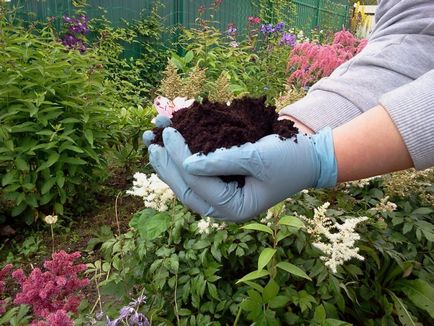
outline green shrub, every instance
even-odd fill
[[[88,249],[101,248],[102,259],[89,265],[88,275],[95,275],[107,304],[103,309],[110,317],[115,316],[120,305],[110,299],[110,295],[120,298],[126,303],[143,292],[149,298],[142,310],[155,325],[359,325],[362,320],[364,325],[416,325],[420,322],[429,325],[434,315],[434,309],[432,304],[434,259],[432,248],[434,229],[432,222],[434,209],[421,206],[422,202],[387,196],[383,178],[346,184],[339,189],[327,191],[304,191],[270,210],[267,215],[244,224],[216,224],[208,219],[201,219],[173,201],[167,211],[160,212],[147,208],[135,215],[130,222],[131,229],[126,233],[115,236],[106,226],[96,238],[90,240]],[[345,242],[336,241],[333,254],[328,256],[320,251],[314,243],[327,243],[326,238],[317,238],[319,225],[326,226],[333,235],[339,231],[329,226],[363,216],[356,230],[354,251],[347,242],[354,236],[347,233],[348,228],[342,228]],[[350,257],[349,252],[362,255],[334,266],[329,264],[342,255]],[[142,194],[147,206],[153,197],[149,191]]]
[[[79,206],[76,200],[78,194],[86,194],[87,189],[98,182],[98,173],[104,170],[105,164],[103,156],[117,129],[110,126],[116,123],[109,101],[112,91],[103,85],[105,76],[101,60],[90,51],[83,53],[68,50],[56,40],[50,28],[42,29],[38,34],[8,23],[5,17],[0,17],[0,82],[2,86],[0,93],[0,177],[1,183],[0,200],[10,207],[12,216],[22,215],[29,224],[39,213],[46,214],[53,213],[62,214],[64,205],[69,202]]]

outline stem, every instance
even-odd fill
[[[177,321],[177,325],[180,326],[180,319],[178,313],[177,296],[177,284],[178,274],[176,274],[175,277],[175,282],[174,297],[175,309],[175,313]]]
[[[118,217],[118,202],[119,196],[123,193],[121,192],[120,191],[116,197],[115,202],[115,216],[117,227],[118,235],[119,237],[121,233],[119,220]]]
[[[54,235],[53,226],[54,225],[50,224],[51,233],[52,241],[52,251],[53,255],[55,251],[54,239]]]
[[[240,318],[242,309],[241,306],[242,303],[241,302],[239,309],[237,313],[236,318],[234,322],[233,326],[237,326],[238,322]]]
[[[91,314],[93,313],[97,305],[99,304],[100,308],[100,312],[103,312],[102,304],[101,300],[101,296],[97,280],[97,274],[98,270],[95,270],[95,274],[94,281],[95,279],[96,288],[98,296],[96,301],[93,307],[92,306]]]

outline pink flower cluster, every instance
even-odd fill
[[[5,283],[4,281],[5,277],[9,274],[10,270],[13,268],[12,264],[9,264],[5,266],[0,270],[0,294],[2,294],[4,290]],[[2,315],[5,311],[5,307],[6,303],[5,300],[1,300],[0,298],[0,315]]]
[[[323,45],[307,42],[302,43],[295,46],[291,53],[288,61],[287,68],[291,73],[287,82],[301,86],[310,86],[322,78],[328,76],[339,66],[353,57],[363,49],[367,43],[367,39],[357,39],[353,34],[346,30],[342,30],[334,35],[333,44]]]
[[[45,319],[45,321],[34,321],[31,325],[44,326],[42,325],[68,326],[74,324],[67,314],[69,312],[76,313],[81,300],[80,296],[75,293],[90,283],[88,279],[80,279],[77,274],[86,270],[86,264],[79,264],[75,265],[74,263],[80,256],[79,252],[69,254],[64,251],[59,252],[53,253],[52,260],[45,261],[44,266],[46,270],[45,273],[38,268],[34,268],[30,274],[26,276],[22,269],[18,269],[12,273],[12,277],[21,285],[21,292],[17,293],[14,302],[16,304],[27,304],[32,306],[35,315]]]

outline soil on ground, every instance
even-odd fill
[[[233,146],[239,146],[248,142],[254,143],[263,137],[272,134],[278,134],[282,139],[287,138],[295,137],[299,130],[294,126],[294,122],[290,120],[278,120],[279,116],[275,107],[266,105],[266,97],[256,98],[243,97],[245,98],[235,99],[228,105],[225,103],[217,103],[211,102],[206,99],[201,103],[195,102],[191,107],[177,111],[173,114],[172,123],[172,127],[178,130],[184,137],[192,153],[201,153],[205,155],[219,148],[229,148]],[[221,178],[226,182],[237,181],[239,186],[244,187],[244,176],[226,176]],[[154,128],[154,132],[156,136],[153,143],[164,146],[162,138],[162,128]]]

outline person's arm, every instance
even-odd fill
[[[281,116],[287,116],[298,123],[302,131],[304,126],[315,132],[327,126],[335,128],[348,122],[377,105],[382,95],[394,90],[415,80],[434,68],[434,13],[434,1],[427,0],[404,1],[400,0],[380,1],[376,16],[376,26],[364,50],[352,59],[336,69],[330,77],[324,78],[311,87],[306,97],[288,106],[280,111]]]
[[[413,167],[413,163],[405,144],[397,128],[386,110],[381,106],[377,106],[347,123],[333,130],[334,147],[338,170],[338,183],[348,181],[356,180],[401,170]]]

